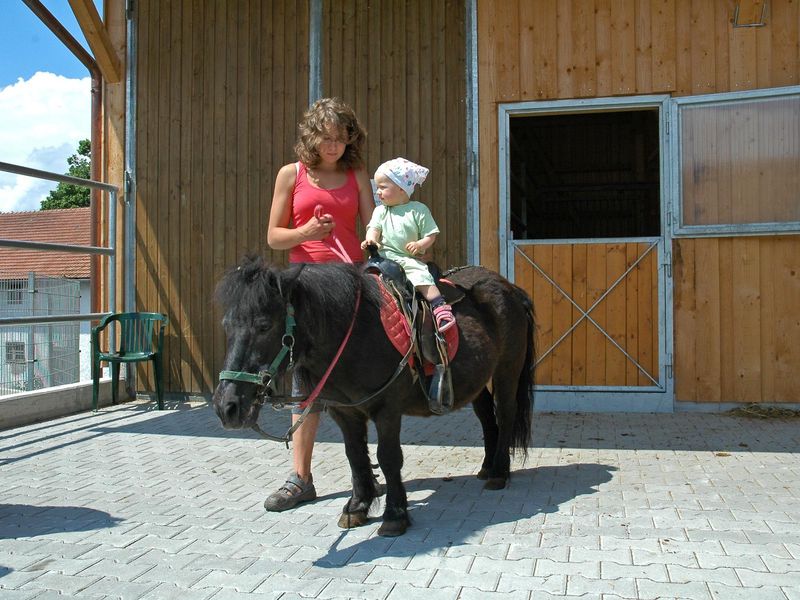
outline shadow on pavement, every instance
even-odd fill
[[[39,506],[20,504],[0,504],[0,539],[12,539],[58,533],[87,531],[115,527],[123,520],[101,511],[89,508],[74,506]]]
[[[513,472],[510,486],[504,491],[483,491],[483,482],[472,476],[465,476],[412,479],[405,482],[409,498],[409,512],[412,523],[405,535],[395,538],[382,538],[374,536],[351,545],[343,545],[347,534],[345,530],[326,555],[313,563],[321,567],[330,568],[387,557],[407,557],[422,554],[442,556],[448,548],[479,543],[488,527],[504,524],[513,525],[498,531],[498,535],[537,535],[541,527],[541,518],[537,519],[537,515],[558,512],[560,505],[581,496],[595,494],[599,485],[609,482],[616,467],[603,464],[582,463],[575,464],[529,468]],[[379,516],[371,521],[380,521]]]

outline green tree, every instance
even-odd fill
[[[90,205],[90,188],[64,183],[59,183],[57,187],[49,193],[46,199],[41,202],[41,210],[85,207]],[[90,179],[90,166],[91,150],[90,139],[79,140],[77,153],[70,156],[67,160],[69,167],[66,175],[86,179]]]

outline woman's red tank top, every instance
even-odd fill
[[[301,226],[314,216],[316,205],[322,205],[322,212],[331,214],[336,225],[334,231],[351,260],[358,263],[364,259],[356,229],[356,220],[359,210],[359,193],[358,184],[353,170],[348,170],[346,183],[335,189],[321,189],[313,186],[308,182],[306,166],[301,162],[297,162],[297,174],[292,199],[292,223],[295,228]],[[329,240],[304,242],[288,251],[290,263],[308,262],[317,263],[342,262],[332,250]]]

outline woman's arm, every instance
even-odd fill
[[[292,208],[292,195],[296,178],[296,165],[292,163],[282,167],[277,174],[267,230],[267,244],[274,250],[285,250],[290,249],[306,241],[323,239],[329,235],[333,227],[333,223],[330,215],[325,215],[320,218],[313,218],[299,228],[290,227]]]
[[[355,174],[358,185],[359,193],[359,217],[362,224],[365,228],[369,222],[375,206],[372,189],[366,170],[362,168],[355,171]]]

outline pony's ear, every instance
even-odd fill
[[[278,275],[279,279],[279,285],[281,286],[284,297],[288,298],[292,297],[292,293],[299,279],[299,277],[305,265],[301,263],[291,266]]]

